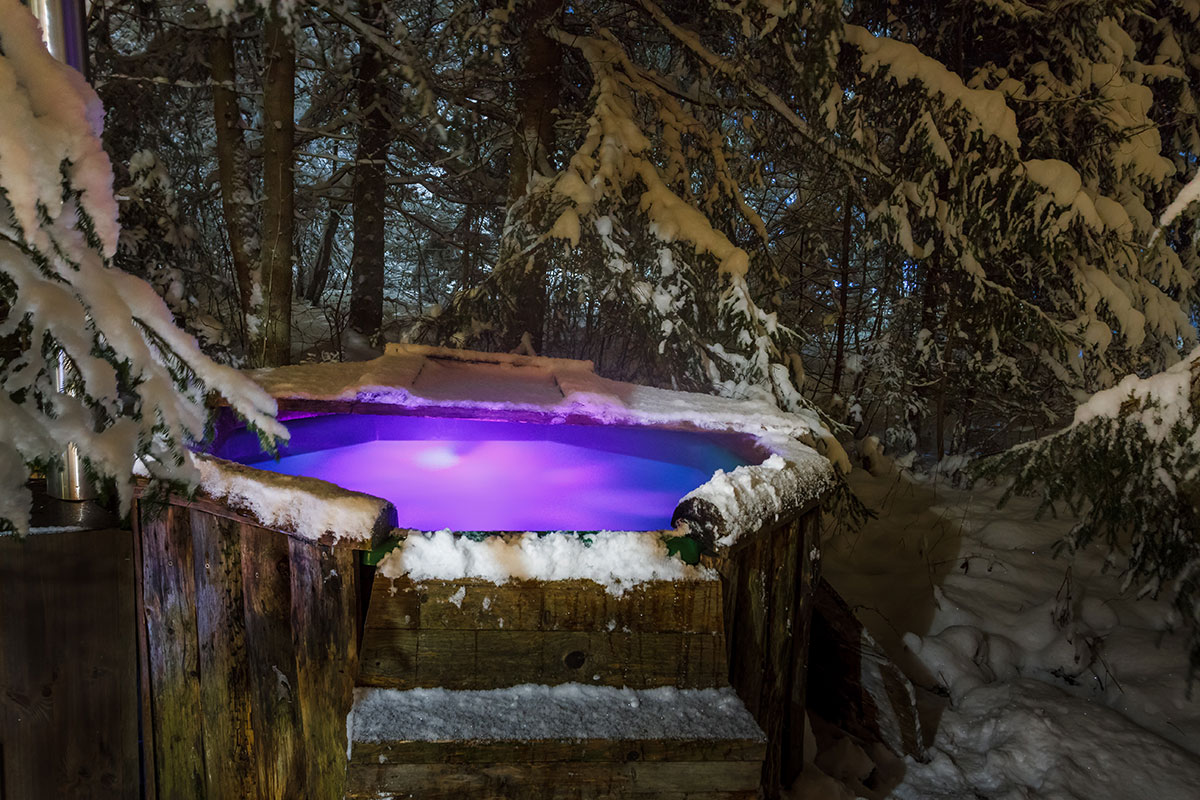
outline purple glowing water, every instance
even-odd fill
[[[349,489],[389,499],[397,508],[399,526],[421,530],[495,531],[500,530],[652,530],[670,527],[671,514],[681,497],[709,479],[716,469],[729,470],[748,462],[726,447],[730,440],[688,432],[592,425],[560,425],[404,416],[333,415],[289,421],[292,439],[277,461],[264,456],[253,437],[244,431],[221,444],[218,455],[268,471],[319,478]]]

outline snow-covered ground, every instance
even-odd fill
[[[881,515],[861,531],[826,542],[822,572],[895,659],[922,685],[923,722],[929,744],[929,763],[896,759],[877,747],[866,748],[816,721],[819,752],[796,786],[798,798],[1061,798],[1082,800],[1200,798],[1200,685],[1188,700],[1185,633],[1173,629],[1174,616],[1167,603],[1124,596],[1116,570],[1105,572],[1100,551],[1083,552],[1074,560],[1053,557],[1052,546],[1070,526],[1070,519],[1034,519],[1035,500],[1017,497],[998,511],[998,489],[958,490],[943,481],[916,480],[893,471],[876,478],[861,470],[852,477],[853,488]]]

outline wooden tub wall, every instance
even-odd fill
[[[139,500],[134,511],[139,605],[144,611],[138,639],[145,680],[142,689],[144,751],[147,797],[165,800],[267,798],[341,798],[345,777],[347,722],[358,661],[360,576],[357,553],[345,544],[316,544],[261,526],[210,501],[171,500],[164,513],[154,514]]]
[[[718,571],[722,579],[726,641],[731,685],[769,739],[761,784],[769,798],[793,784],[802,769],[809,639],[819,563],[820,506],[815,504],[784,515],[782,520],[739,538],[733,546],[715,556],[702,556],[702,562]]]
[[[354,548],[367,549],[371,542],[319,544],[268,528],[211,500],[177,500],[157,517],[140,501],[135,508],[139,606],[145,610],[139,632],[144,681],[142,703],[148,797],[169,800],[231,798],[343,798],[347,759],[346,721],[358,675],[362,616],[371,587]],[[782,518],[702,558],[722,576],[723,610],[729,681],[769,738],[762,785],[768,798],[790,785],[801,770],[809,637],[817,567],[820,509],[815,504],[783,513]],[[371,540],[377,542],[389,525],[381,518]]]

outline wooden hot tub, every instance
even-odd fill
[[[605,381],[580,362],[395,346],[372,363],[286,367],[258,375],[292,423],[295,438],[279,462],[263,462],[257,447],[230,419],[221,424],[212,455],[198,457],[203,488],[194,498],[141,496],[136,503],[144,736],[151,795],[163,798],[510,797],[735,797],[774,796],[799,770],[808,642],[821,496],[832,480],[828,462],[800,442],[804,424],[772,408]],[[550,467],[532,456],[534,473],[568,470],[583,457],[586,473],[531,489],[511,475],[531,451],[563,458]],[[590,481],[615,492],[603,504],[622,513],[611,527],[571,487]],[[500,494],[439,495],[447,483],[509,481]],[[481,479],[467,452],[504,464]],[[437,474],[416,486],[395,487],[423,467]],[[445,520],[418,508],[421,498],[458,516]],[[634,470],[635,479],[606,484],[609,470]],[[558,508],[572,513],[541,518],[530,510]],[[400,461],[408,465],[381,483],[381,475]],[[667,472],[683,482],[650,486]],[[350,474],[362,460],[374,465],[357,478]],[[580,443],[604,454],[588,462]]]

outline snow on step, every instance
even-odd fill
[[[357,688],[349,725],[352,749],[355,743],[397,741],[484,741],[569,739],[664,740],[765,740],[762,731],[732,689],[678,689],[667,687],[639,690],[572,683],[555,686],[525,685],[493,690],[395,689]]]

